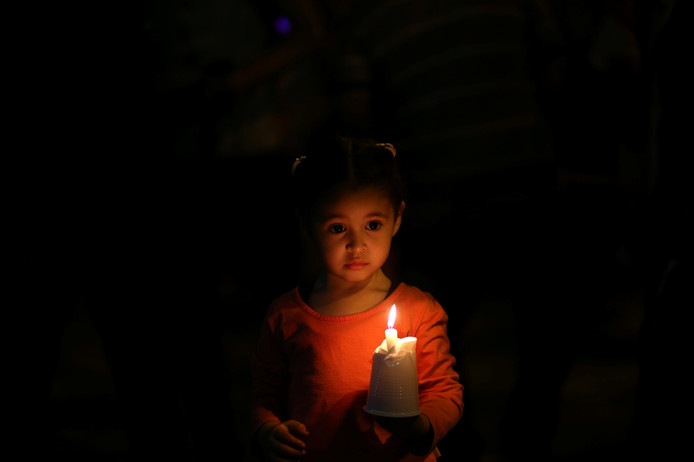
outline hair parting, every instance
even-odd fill
[[[306,222],[310,221],[321,207],[345,193],[367,188],[375,188],[387,195],[397,214],[404,199],[404,188],[396,162],[396,150],[391,143],[377,143],[373,140],[337,137],[318,140],[304,155],[296,158],[292,167],[293,188],[297,212],[300,218]]]

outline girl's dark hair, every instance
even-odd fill
[[[358,139],[339,137],[333,137],[316,142],[308,151],[306,156],[296,160],[293,171],[293,183],[297,212],[302,221],[308,224],[322,206],[338,198],[341,194],[358,190],[367,187],[374,187],[383,191],[389,198],[396,214],[404,197],[403,183],[397,167],[394,148],[390,144],[378,143],[369,139]]]

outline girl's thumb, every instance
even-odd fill
[[[285,424],[292,434],[296,435],[307,436],[310,434],[304,424],[296,420],[289,420],[285,422]]]

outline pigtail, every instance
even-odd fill
[[[308,157],[306,156],[298,156],[300,157],[296,157],[294,162],[292,166],[291,173],[292,177],[294,177],[295,176],[297,167],[299,166],[301,162],[305,160]]]
[[[377,143],[376,146],[383,148],[387,150],[392,153],[393,158],[395,158],[397,152],[395,148],[392,144],[388,143]]]

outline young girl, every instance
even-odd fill
[[[400,227],[404,208],[403,189],[395,161],[395,150],[391,145],[345,139],[340,139],[297,161],[294,167],[295,197],[302,230],[320,257],[322,273],[311,284],[300,286],[274,301],[269,308],[262,326],[258,347],[253,359],[253,400],[254,448],[265,461],[434,461],[439,453],[435,445],[460,419],[462,412],[462,387],[453,368],[455,360],[449,351],[446,313],[432,296],[404,283],[394,284],[382,270],[390,251],[391,240]],[[376,417],[364,411],[368,393],[373,351],[383,342],[389,309],[394,303],[397,307],[396,327],[400,337],[417,336],[416,350],[421,414],[415,417],[397,418]]]

